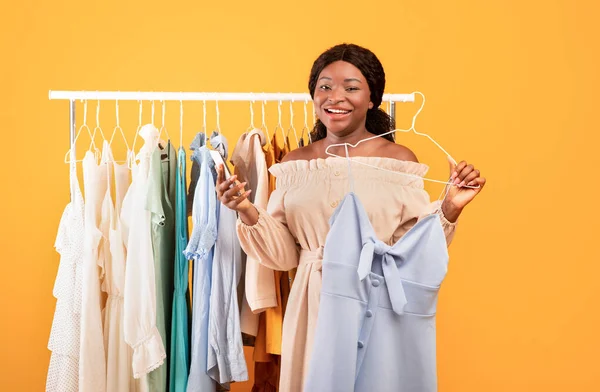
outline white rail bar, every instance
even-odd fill
[[[258,101],[295,101],[300,102],[312,100],[309,93],[240,93],[180,92],[144,92],[122,91],[57,91],[49,90],[49,100],[114,100],[125,101],[129,100],[142,101]],[[415,98],[413,93],[409,94],[383,94],[383,102],[414,102]]]

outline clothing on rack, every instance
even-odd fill
[[[54,246],[56,250],[60,255],[60,262],[53,290],[53,296],[57,299],[48,345],[51,354],[46,383],[46,392],[73,391],[79,391],[80,322],[81,318],[82,279],[82,266],[84,255],[85,230],[84,223],[84,201],[77,176],[77,170],[73,151],[70,155],[69,179],[71,200],[64,209],[60,222]]]
[[[101,281],[104,277],[105,258],[110,256],[102,252],[103,248],[101,242],[103,238],[100,229],[101,222],[103,218],[101,213],[102,202],[107,190],[107,177],[108,165],[99,164],[96,160],[95,155],[88,150],[83,161],[83,168],[85,203],[85,245],[82,273],[82,295],[79,370],[79,391],[106,391],[106,354],[104,344],[102,313],[104,305],[101,290]],[[104,147],[108,146],[107,142]]]
[[[132,361],[132,348],[126,343],[124,333],[124,294],[126,251],[120,216],[123,201],[130,183],[130,171],[126,164],[117,164],[114,160],[110,146],[105,142],[103,148],[102,157],[102,164],[107,166],[107,189],[102,206],[102,216],[109,216],[107,220],[103,219],[103,224],[101,225],[105,272],[102,288],[107,294],[107,299],[104,311],[103,329],[106,352],[106,391],[137,391],[139,382],[133,378]],[[115,199],[113,205],[112,194],[113,176]]]
[[[306,161],[300,160],[276,164],[269,170],[277,179],[277,189],[272,193],[267,210],[259,209],[259,220],[254,226],[248,226],[238,219],[237,228],[242,248],[269,268],[286,271],[298,267],[288,302],[283,326],[282,359],[279,391],[284,392],[298,392],[303,390],[311,356],[318,311],[321,286],[322,251],[329,228],[329,218],[341,200],[348,185],[347,162],[345,158],[329,158]],[[357,165],[353,170],[357,186],[356,193],[361,199],[378,237],[386,240],[386,244],[393,244],[422,217],[439,208],[439,202],[431,203],[420,179],[402,176]],[[352,158],[386,169],[423,176],[427,170],[427,165],[387,158],[358,158]],[[440,215],[440,219],[448,240],[452,238],[455,226]],[[315,199],[314,193],[322,194],[326,197]]]
[[[165,143],[159,141],[151,156],[146,201],[146,209],[151,212],[151,228],[154,263],[157,305],[156,310],[157,319],[156,323],[167,353],[170,353],[170,337],[174,275],[173,257],[175,249],[175,218],[173,209],[175,193],[175,176],[177,165],[176,153],[169,140]],[[148,381],[150,392],[166,392],[168,388],[167,378],[169,367],[169,356],[167,356],[164,363],[148,375]]]
[[[209,151],[205,144],[205,137],[204,133],[199,133],[195,138],[191,146],[192,153],[191,157],[199,175],[193,194],[192,219],[194,227],[184,254],[188,259],[193,260],[193,278],[192,321],[191,362],[187,388],[187,392],[211,392],[216,390],[216,384],[207,373],[208,333],[212,271],[212,266],[214,254],[214,246],[217,235],[218,213],[215,186],[216,171]]]
[[[217,237],[215,245],[212,273],[212,277],[208,336],[209,342],[207,366],[207,372],[211,378],[221,385],[224,389],[229,390],[231,382],[248,381],[248,373],[243,348],[237,287],[241,277],[241,250],[236,232],[236,225],[237,213],[218,202],[219,213]],[[223,136],[213,133],[210,139],[212,147],[219,152],[225,162],[228,155],[227,142]]]
[[[154,257],[152,241],[152,214],[146,207],[152,153],[157,148],[159,131],[152,125],[145,125],[139,132],[145,143],[137,156],[141,163],[133,166],[133,181],[123,204],[122,219],[126,228],[126,234],[128,238],[126,268],[124,305],[125,311],[125,339],[134,350],[132,363],[134,377],[147,379],[145,375],[156,369],[164,363],[167,354],[157,325],[157,302]]]
[[[186,210],[186,151],[181,145],[178,153],[176,179],[175,221],[176,229],[174,288],[172,316],[170,360],[170,385],[169,390],[173,392],[185,392],[187,388],[188,376],[190,363],[189,344],[189,330],[188,323],[190,310],[188,300],[188,286],[189,264],[187,258],[183,253],[188,243],[188,220]]]
[[[287,299],[289,296],[291,285],[288,272],[279,271],[275,270],[274,275],[275,289],[277,302],[277,306],[271,309],[267,309],[265,313],[265,323],[266,329],[265,334],[266,352],[272,354],[281,355],[282,333],[284,310],[287,304]],[[282,162],[284,158],[291,150],[290,142],[288,137],[285,138],[283,147],[279,146],[276,132],[271,140],[271,150],[273,153],[275,164]],[[276,182],[275,177],[269,172],[269,196],[276,188]]]
[[[247,188],[252,190],[248,199],[256,205],[266,207],[269,195],[268,188],[268,176],[267,165],[263,148],[268,143],[261,129],[254,129],[241,135],[232,154],[231,161],[234,166],[234,172],[238,177],[238,181],[247,183]],[[247,258],[245,272],[245,297],[251,310],[255,314],[277,305],[273,275],[273,271],[263,266],[255,259]],[[258,316],[253,316],[247,313],[242,308],[242,332],[256,336],[258,331]]]

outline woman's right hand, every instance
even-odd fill
[[[253,204],[247,199],[252,190],[244,191],[246,183],[238,183],[236,174],[225,180],[224,168],[222,164],[217,167],[217,177],[216,186],[217,196],[221,203],[230,209],[236,211],[241,214],[245,214],[252,209]]]

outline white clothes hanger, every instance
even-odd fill
[[[183,102],[184,101],[180,100],[180,121],[179,140],[179,148],[182,148],[183,146]]]
[[[165,149],[167,145],[167,142],[162,139],[161,138],[163,127],[166,131],[166,129],[164,126],[164,114],[165,112],[164,101],[160,101],[163,103],[162,114],[162,124],[157,137],[157,145],[160,149],[161,145]],[[154,127],[155,121],[155,102],[154,100],[150,102],[152,103],[151,110],[151,123]],[[168,138],[168,132],[166,132]]]
[[[162,135],[163,131],[164,131],[167,137],[167,141],[170,141],[171,139],[166,126],[165,125],[166,102],[166,101],[162,100],[164,101],[161,101],[162,105],[162,110],[161,114],[162,116],[161,127],[159,131],[159,140]]]
[[[201,132],[205,133],[206,135],[207,127],[207,121],[206,119],[207,117],[206,102],[207,101],[203,100],[203,120]]]
[[[99,112],[96,113],[96,128],[94,128],[94,132],[91,131],[87,124],[87,100],[82,100],[83,104],[83,123],[77,132],[77,134],[73,140],[73,144],[70,147],[65,154],[65,163],[72,163],[83,162],[83,159],[76,159],[73,148],[77,144],[77,140],[82,131],[85,129],[90,137],[90,145],[88,148],[88,152],[93,151],[94,155],[94,160],[97,165],[100,161],[101,154],[99,149],[94,139],[99,128],[98,120]],[[103,130],[100,128],[100,133],[105,141]],[[99,109],[100,101],[98,101],[98,111]]]
[[[215,101],[216,107],[216,131],[219,133],[221,133],[220,122],[220,117],[219,102],[217,101]]]
[[[267,139],[264,144],[268,144],[270,141],[270,136],[268,128],[266,122],[265,107],[267,102],[266,101],[262,101],[261,109],[262,119],[261,129],[262,129],[265,131]]]
[[[283,101],[279,100],[278,105],[278,122],[275,128],[274,133],[274,137],[276,136],[277,130],[280,130],[281,134],[283,138],[283,142],[285,143],[286,137],[286,135],[283,128],[281,120],[282,112],[281,108],[282,104],[282,102]]]
[[[209,153],[214,162],[216,167],[222,164],[224,168],[225,178],[228,179],[231,175],[230,171],[221,154],[214,146],[210,146],[213,147],[209,149]],[[215,132],[222,135],[220,127],[220,113],[218,103],[216,100],[216,127]],[[250,103],[250,107],[251,119],[250,130],[254,129],[254,111],[253,107],[254,99]],[[210,141],[210,136],[209,138],[207,134],[207,140]]]
[[[94,154],[95,160],[97,163],[100,158],[100,151],[97,147],[94,140],[94,135],[91,131],[87,124],[87,100],[83,100],[84,106],[83,124],[82,124],[77,133],[69,150],[66,152],[64,162],[67,163],[75,163],[84,161],[82,160],[77,160],[72,152],[75,145],[83,129],[85,129],[90,137],[91,141],[88,151],[92,151],[92,146]]]
[[[250,119],[250,123],[246,131],[246,133],[248,133],[255,129],[256,129],[256,127],[254,121],[255,118],[254,113],[254,105],[255,101],[253,99],[249,101]]]
[[[300,138],[303,142],[305,133],[307,134],[309,139],[309,144],[310,142],[310,130],[308,126],[308,120],[307,109],[308,101],[307,98],[304,102],[303,110],[304,114],[304,124],[301,133]]]
[[[135,154],[135,147],[139,132],[141,130],[142,126],[143,103],[140,99],[139,103],[138,122],[138,126],[135,133],[134,140],[132,146],[132,150]]]
[[[377,166],[354,160],[350,157],[348,147],[355,148],[362,143],[397,132],[412,132],[420,136],[425,136],[431,141],[456,165],[456,160],[438,143],[430,136],[425,133],[416,131],[415,127],[416,119],[424,107],[425,101],[425,96],[420,92],[414,92],[422,97],[422,103],[419,109],[413,117],[411,127],[408,129],[397,129],[378,135],[360,140],[356,144],[346,143],[342,143],[329,145],[324,152],[329,156],[348,159],[348,161],[365,166],[371,167],[375,169],[401,175],[447,185],[454,185],[454,183],[449,181],[443,181],[424,177],[409,173],[400,172],[382,168]],[[345,157],[329,152],[331,147],[344,147],[346,153]],[[464,185],[463,187],[476,189],[480,187],[479,185],[475,186]]]
[[[314,100],[312,103],[312,126],[314,130],[314,128],[316,124],[316,110]],[[309,143],[312,143],[311,133],[309,131],[308,135],[309,139]]]
[[[96,126],[93,131],[92,136],[92,140],[89,147],[89,150],[96,145],[94,140],[97,132],[99,131],[101,136],[102,136],[103,141],[107,141],[106,140],[105,136],[100,126],[99,120],[100,106],[100,100],[97,101],[96,116]]]
[[[290,126],[288,129],[286,136],[283,143],[287,144],[289,149],[291,150],[291,146],[289,145],[288,140],[290,133],[290,131],[293,131],[296,144],[296,146],[299,146],[299,142],[297,133],[294,124],[293,100],[291,100],[289,105],[290,119]]]
[[[165,125],[166,101],[162,100],[161,103],[161,127],[159,131],[158,140],[158,148],[162,150],[161,155],[161,162],[169,162],[171,158],[168,158],[170,152],[168,146],[172,141],[169,134],[166,126]],[[164,130],[167,140],[163,140],[161,137]]]
[[[109,141],[109,146],[113,147],[112,146],[113,141],[117,131],[119,131],[127,149],[127,159],[124,161],[115,161],[113,156],[113,158],[112,162],[117,163],[126,163],[129,161],[130,149],[129,145],[125,136],[124,132],[120,126],[119,105],[119,103],[117,99],[116,102],[115,106],[116,116],[116,124],[115,128],[114,128]]]

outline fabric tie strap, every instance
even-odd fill
[[[400,275],[394,256],[390,253],[393,248],[378,240],[368,240],[363,246],[361,253],[357,272],[361,281],[362,281],[371,273],[373,258],[375,254],[382,256],[382,266],[383,274],[393,311],[400,316],[404,313],[404,308],[407,302]]]

